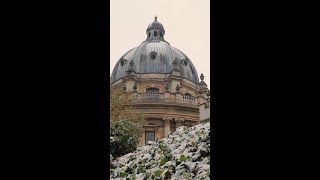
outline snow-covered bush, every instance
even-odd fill
[[[118,180],[125,179],[139,179],[143,180],[152,179],[173,179],[177,180],[198,179],[203,179],[205,180],[210,179],[210,122],[204,124],[200,124],[193,127],[180,127],[174,133],[169,135],[168,137],[151,144],[151,145],[139,147],[133,152],[112,160],[112,166],[110,170],[110,179]]]
[[[127,120],[121,120],[114,122],[111,124],[110,133],[110,154],[111,154],[113,158],[115,158],[128,153],[133,152],[136,148],[138,143],[139,137],[140,137],[143,130],[141,124],[132,122]]]

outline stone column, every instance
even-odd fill
[[[163,118],[164,124],[164,137],[166,137],[170,132],[170,118],[166,117]]]
[[[145,131],[143,131],[141,139],[141,145],[144,146],[145,144]]]

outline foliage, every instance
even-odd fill
[[[111,123],[115,122],[116,121],[125,119],[133,122],[137,123],[143,120],[142,113],[132,113],[131,110],[132,109],[131,104],[133,101],[133,100],[130,93],[126,92],[123,90],[117,89],[113,87],[110,84],[110,117]]]
[[[110,90],[111,94],[110,99],[110,152],[113,157],[116,158],[127,153],[133,152],[136,148],[143,131],[143,122],[144,124],[142,113],[136,114],[138,113],[132,113],[130,104],[132,103],[132,99],[129,93],[122,90],[116,89],[110,86]]]
[[[143,130],[142,126],[133,122],[126,120],[120,120],[113,123],[112,124],[110,131],[110,136],[114,137],[111,139],[110,144],[110,152],[114,158],[116,158],[122,155],[132,152],[136,149],[139,139]]]
[[[164,165],[167,161],[167,159],[166,158],[162,158],[160,162],[160,166]]]
[[[158,177],[164,172],[162,170],[158,170],[154,173],[156,177]]]
[[[186,161],[186,159],[184,155],[182,154],[180,157],[180,161]]]
[[[114,165],[110,170],[110,179],[134,179],[134,178],[143,180],[154,179],[171,179],[176,180],[181,179],[185,180],[189,179],[202,180],[210,180],[210,122],[201,124],[191,127],[183,127],[179,128],[173,133],[169,135],[169,137],[162,139],[150,145],[137,148],[134,152],[126,154],[111,161]],[[191,143],[190,138],[192,136],[194,143]],[[128,173],[126,177],[124,177],[124,173]]]

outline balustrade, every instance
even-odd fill
[[[187,96],[183,95],[182,98],[182,102],[190,104],[196,104],[197,103],[197,99],[196,98],[191,96]]]
[[[134,95],[133,94],[133,98],[134,102],[161,102],[174,103],[189,105],[193,106],[197,106],[197,98],[192,96],[188,96],[182,95],[180,100],[179,101],[175,101],[171,99],[166,100],[165,98],[164,100],[164,94],[162,93],[138,93]],[[173,95],[172,93],[171,95]]]
[[[163,101],[163,94],[159,93],[140,93],[138,94],[135,96],[134,95],[134,100],[137,101],[141,102],[145,101],[149,102],[156,101],[154,102]]]

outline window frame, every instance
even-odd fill
[[[148,141],[156,141],[156,132],[154,131],[145,131],[145,145],[148,145]],[[153,137],[154,138],[150,138],[154,140],[150,140],[149,137]]]

